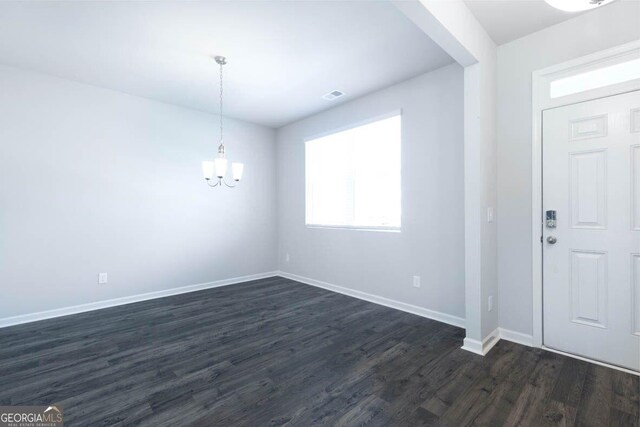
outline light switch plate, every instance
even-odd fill
[[[487,222],[489,223],[493,223],[495,220],[495,209],[492,207],[488,207],[487,210]]]
[[[107,273],[99,273],[98,282],[98,284],[106,284],[108,281]]]

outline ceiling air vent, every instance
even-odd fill
[[[334,90],[334,91],[328,93],[322,96],[323,99],[328,100],[333,100],[340,97],[344,96],[344,93],[338,90]]]

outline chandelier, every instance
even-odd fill
[[[223,67],[227,62],[225,57],[221,56],[215,56],[215,61],[220,67],[220,143],[218,150],[217,157],[212,161],[202,161],[202,169],[205,180],[210,187],[215,187],[225,185],[232,188],[236,186],[228,184],[225,178],[227,170],[227,162],[223,137]],[[240,163],[233,162],[231,166],[232,172],[232,177],[235,182],[239,182],[242,176],[244,165]]]

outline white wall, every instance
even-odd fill
[[[531,194],[531,142],[532,128],[531,95],[531,75],[533,71],[635,40],[640,39],[640,1],[620,1],[498,47],[498,276],[500,296],[500,327],[527,334],[532,334],[532,300],[531,225],[532,217]]]
[[[464,141],[465,275],[466,335],[463,348],[470,351],[483,354],[487,351],[483,343],[498,328],[497,232],[496,222],[487,223],[487,208],[497,206],[496,90],[497,86],[496,69],[497,56],[495,44],[462,0],[421,0],[413,2],[393,0],[398,8],[464,68]],[[491,295],[494,299],[494,310],[489,312],[487,302]]]
[[[0,318],[275,270],[277,237],[275,193],[275,130],[233,120],[226,121],[227,156],[245,162],[245,176],[238,189],[208,188],[201,176],[200,161],[214,156],[218,137],[218,117],[95,87],[0,65],[0,288]],[[97,285],[98,272],[108,272],[109,284]]]
[[[283,271],[464,318],[464,190],[463,161],[463,69],[454,64],[355,100],[279,129],[277,134],[278,168],[279,266]],[[402,108],[402,233],[306,228],[305,221],[304,138],[387,113]],[[422,288],[412,288],[412,275],[422,276]],[[290,262],[285,261],[285,253],[290,253]]]

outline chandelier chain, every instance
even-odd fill
[[[224,64],[220,63],[220,142],[222,146],[224,142],[223,137],[223,65]]]

